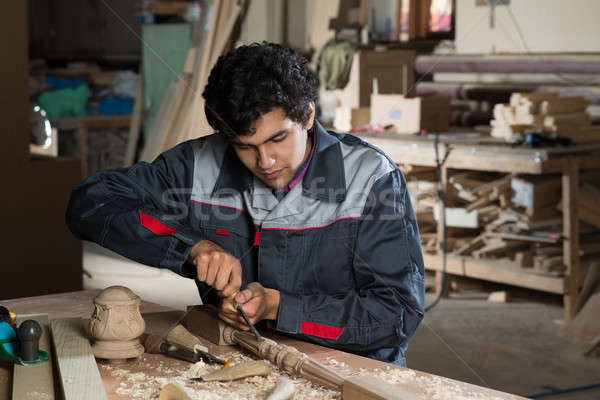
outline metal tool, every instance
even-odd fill
[[[243,309],[242,306],[235,301],[235,297],[239,291],[235,291],[232,295],[228,296],[227,299],[231,300],[233,306],[240,314],[250,329],[252,333],[256,336],[258,342],[262,342],[264,339],[255,327],[250,321]]]
[[[142,335],[142,342],[147,352],[152,353],[159,353],[193,363],[199,362],[201,360],[208,364],[216,364],[223,365],[227,362],[207,352],[200,350],[193,351],[176,346],[155,335]]]
[[[246,323],[249,327],[251,331],[256,337],[258,342],[260,342],[264,341],[264,339],[255,327],[250,321],[247,316],[242,307],[238,304],[236,307],[237,310],[240,314]]]
[[[163,354],[186,361],[193,363],[197,363],[201,360],[208,364],[215,364],[224,365],[226,362],[223,360],[208,353],[202,352],[196,352],[194,353],[184,349],[181,349],[173,345],[169,345],[168,348],[163,351]]]

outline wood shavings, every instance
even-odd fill
[[[393,384],[404,383],[408,381],[412,381],[416,378],[416,374],[413,370],[393,368],[387,367],[386,369],[378,373],[376,376],[380,379],[388,383]]]
[[[196,400],[218,400],[222,399],[235,400],[263,400],[275,386],[278,379],[285,377],[294,383],[295,391],[293,399],[298,400],[310,399],[341,400],[341,392],[329,390],[313,384],[305,379],[289,376],[267,361],[263,360],[273,372],[267,376],[255,376],[231,382],[189,382],[190,378],[197,377],[219,369],[220,365],[208,365],[202,361],[192,364],[180,362],[181,368],[168,368],[162,361],[151,363],[143,355],[140,360],[123,366],[103,365],[100,366],[119,382],[116,392],[120,397],[131,399],[157,399],[162,387],[170,383],[176,384],[182,387],[190,398]],[[255,359],[239,352],[233,352],[220,355],[225,359],[232,358],[232,366],[244,362],[250,361]],[[145,372],[134,372],[142,367]]]
[[[47,393],[40,392],[36,391],[31,391],[33,392],[27,392],[26,396],[27,396],[28,399],[34,399],[47,400],[54,399],[54,396]]]
[[[263,400],[274,388],[278,379],[282,377],[289,378],[295,387],[294,400],[314,399],[319,400],[341,400],[341,393],[315,385],[303,378],[292,377],[267,361],[263,360],[273,372],[267,376],[256,376],[230,382],[190,382],[188,378],[197,377],[221,368],[219,365],[209,365],[201,361],[195,364],[190,364],[179,360],[167,359],[155,354],[145,354],[138,360],[130,364],[116,365],[99,364],[101,374],[112,376],[112,380],[116,380],[115,392],[123,399],[157,399],[162,387],[170,383],[177,384],[183,388],[191,399],[198,400],[226,399],[231,400]],[[501,397],[495,396],[487,390],[445,378],[424,374],[412,370],[387,366],[383,368],[367,369],[353,369],[345,363],[329,357],[324,360],[325,364],[338,371],[345,376],[370,375],[387,383],[400,386],[407,385],[418,388],[419,396],[414,398],[433,400],[506,400],[514,397],[505,395]],[[257,359],[240,352],[232,352],[219,355],[225,359],[232,358],[232,365]]]

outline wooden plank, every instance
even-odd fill
[[[81,318],[66,318],[51,321],[52,334],[61,384],[65,400],[77,400],[81,399],[92,400],[107,400],[106,394],[89,341],[86,336]]]
[[[594,261],[589,267],[585,277],[583,281],[582,289],[578,296],[577,300],[575,304],[575,313],[578,313],[589,298],[591,294],[595,291],[597,286],[600,281],[600,263]]]
[[[576,159],[571,159],[565,161],[562,177],[563,230],[563,260],[566,268],[565,273],[568,284],[563,300],[565,319],[572,319],[575,315],[575,306],[579,287],[581,282],[579,248],[579,234],[578,199],[579,173],[578,165]]]
[[[479,228],[478,214],[477,210],[469,212],[464,208],[460,207],[447,207],[446,212],[447,226],[451,227],[474,228]]]
[[[484,246],[485,244],[484,239],[484,235],[480,235],[472,240],[459,247],[459,248],[454,251],[455,255],[467,255],[471,253],[471,252],[480,248]]]
[[[501,283],[509,284],[515,286],[528,288],[550,293],[563,294],[565,290],[563,278],[533,273],[522,269],[515,265],[511,265],[505,261],[490,259],[475,259],[471,257],[466,257],[447,255],[447,272],[451,274]],[[425,266],[426,270],[441,271],[442,267],[442,259],[441,255],[424,254]]]
[[[445,143],[440,143],[440,154],[444,155],[449,153],[444,165],[450,168],[465,169],[476,171],[493,171],[511,173],[536,174],[562,172],[563,164],[562,156],[576,156],[581,164],[581,169],[589,169],[600,168],[600,156],[598,156],[600,145],[582,145],[559,148],[532,149],[520,148],[514,148],[498,145],[493,141],[489,141],[490,145],[481,145],[485,140],[478,138],[476,143],[469,143],[467,139],[461,140],[457,139],[447,140],[451,145],[449,152]],[[380,148],[397,163],[425,166],[435,166],[435,155],[432,140],[390,134],[378,136],[360,135],[362,139]]]
[[[184,141],[192,138],[189,132],[194,124],[195,114],[201,114],[204,121],[205,117],[202,94],[208,75],[207,69],[212,53],[211,51],[214,45],[214,38],[218,20],[224,3],[222,0],[212,0],[205,3],[201,27],[208,26],[206,33],[202,28],[201,36],[195,52],[195,59],[193,73],[188,77],[189,82],[186,86],[184,91],[181,95],[181,101],[175,109],[174,116],[169,121],[165,128],[158,153],[166,150]]]
[[[514,252],[528,246],[528,243],[517,241],[504,241],[497,238],[493,238],[493,240],[498,240],[498,242],[492,242],[487,244],[480,249],[474,251],[470,254],[475,258],[492,257],[496,257],[504,254],[510,252]]]
[[[511,187],[513,191],[513,196],[512,201],[517,204],[535,209],[557,203],[560,199],[561,181],[557,178],[538,177],[518,178],[514,177],[511,181]]]
[[[435,278],[436,295],[445,298],[449,297],[450,289],[450,280],[448,275],[444,276],[442,271],[436,271]],[[449,169],[442,165],[441,172],[441,183],[444,193],[446,206],[450,206],[454,204],[455,199],[453,197],[451,190],[451,186],[449,182]],[[446,223],[447,215],[445,215],[440,207],[440,213],[442,214],[438,220],[437,228],[438,240],[438,246],[443,249],[444,241],[444,226]]]
[[[420,397],[415,391],[403,386],[390,384],[373,376],[353,376],[345,380],[343,384],[342,397],[345,400],[382,400],[405,399],[415,399]]]
[[[444,165],[450,168],[511,173],[519,173],[540,174],[548,169],[555,171],[560,169],[554,165],[548,166],[549,161],[543,160],[533,152],[528,155],[515,152],[510,154],[494,151],[495,147],[486,147],[476,146],[466,149],[453,146],[447,157]],[[380,148],[393,160],[398,163],[404,163],[425,166],[436,166],[433,143],[408,143],[397,139],[362,137],[366,141]],[[447,150],[440,145],[441,156],[445,155]]]
[[[129,127],[131,122],[131,115],[117,116],[95,115],[96,116],[78,117],[68,117],[55,119],[51,120],[51,124],[61,130],[74,130],[81,126],[84,126],[89,129],[93,129],[115,127]]]
[[[540,112],[543,114],[560,114],[573,113],[584,112],[589,105],[589,101],[582,97],[559,97],[561,98],[552,99],[541,102],[540,107]]]
[[[532,234],[518,233],[489,232],[486,232],[484,236],[492,238],[498,238],[512,240],[524,241],[544,243],[558,243],[562,237],[560,234],[551,233],[549,232],[544,234],[540,233],[533,232]]]
[[[143,86],[142,71],[140,70],[139,74],[136,96],[134,104],[133,115],[131,122],[127,141],[127,145],[125,154],[123,167],[131,166],[134,162],[139,139],[142,116],[143,94]]]
[[[225,0],[222,5],[220,14],[218,27],[222,27],[222,30],[218,31],[213,39],[213,45],[209,57],[200,72],[199,81],[200,88],[206,85],[210,71],[221,55],[225,52],[227,44],[231,37],[233,30],[243,8],[236,2],[229,0]],[[201,91],[197,91],[194,103],[194,110],[201,110],[203,111],[191,113],[191,124],[186,136],[182,140],[189,140],[194,138],[209,135],[212,131],[212,127],[209,125],[204,112],[204,99],[201,95]]]
[[[535,254],[535,251],[531,250],[527,250],[529,251],[522,251],[515,253],[515,259],[514,259],[518,266],[522,268],[532,268],[533,266],[533,258]]]
[[[140,161],[151,162],[161,153],[169,131],[170,127],[177,115],[178,109],[182,102],[189,84],[188,82],[189,76],[185,75],[182,78],[172,81],[168,88],[150,133],[148,136],[148,141],[145,146],[140,157]]]
[[[17,325],[26,320],[34,320],[38,322],[42,329],[42,335],[39,342],[39,349],[48,352],[50,357],[49,361],[39,364],[24,366],[15,364],[13,374],[12,400],[29,400],[40,399],[51,400],[55,399],[55,393],[53,373],[53,356],[50,341],[49,321],[47,314],[19,314],[17,317]]]

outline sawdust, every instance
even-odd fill
[[[162,361],[149,363],[143,355],[140,360],[146,373],[132,372],[136,368],[101,364],[118,382],[117,394],[121,397],[129,399],[157,399],[162,387],[170,383],[178,384],[192,400],[253,400],[264,399],[274,387],[279,378],[285,377],[291,380],[295,387],[294,400],[314,399],[331,400],[341,400],[341,393],[315,385],[303,378],[292,377],[267,361],[263,360],[273,372],[267,376],[255,376],[231,382],[190,382],[190,378],[201,376],[221,368],[219,365],[209,365],[201,361],[195,364],[185,364],[180,368],[166,367]],[[347,364],[328,356],[323,363],[345,376],[369,375],[393,385],[409,385],[420,388],[423,395],[419,398],[435,400],[506,400],[507,396],[500,397],[490,396],[489,392],[465,385],[447,378],[421,374],[409,369],[395,368],[353,369]],[[225,359],[232,358],[232,365],[257,359],[239,352],[233,352],[220,355]]]
[[[424,398],[432,400],[506,400],[506,396],[502,397],[492,396],[486,391],[479,392],[476,388],[467,386],[451,379],[436,376],[419,374],[413,370],[402,368],[393,368],[387,366],[382,369],[377,368],[370,370],[361,367],[358,371],[350,371],[346,376],[371,376],[393,385],[407,385],[420,388],[423,392]],[[344,364],[328,358],[327,360],[330,365],[338,368]],[[508,398],[514,397],[516,400],[518,396],[509,396]]]
[[[157,399],[162,387],[170,383],[176,384],[182,387],[191,399],[200,400],[226,399],[233,400],[253,400],[264,399],[273,388],[280,377],[284,376],[291,380],[295,386],[295,394],[293,398],[297,400],[310,399],[337,400],[341,399],[341,392],[325,389],[302,378],[292,377],[281,371],[275,366],[267,361],[263,360],[273,372],[267,376],[255,376],[231,382],[189,382],[190,378],[201,376],[221,368],[217,365],[208,365],[201,361],[186,368],[178,369],[165,367],[161,362],[153,366],[151,362],[143,364],[147,373],[133,373],[125,366],[100,365],[107,370],[118,382],[119,386],[116,391],[119,396],[130,399]],[[232,358],[232,365],[255,359],[239,352],[234,352],[221,355],[224,359]],[[145,362],[144,356],[139,362]]]
[[[28,399],[32,399],[49,400],[54,399],[54,395],[49,395],[51,394],[35,391],[27,392],[27,394],[26,395]]]

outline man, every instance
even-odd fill
[[[272,43],[245,45],[220,58],[211,72],[204,93],[207,120],[217,133],[179,145],[159,156],[152,164],[140,163],[130,168],[96,173],[74,189],[67,213],[67,224],[79,238],[92,240],[140,263],[169,269],[196,281],[203,302],[219,305],[220,318],[241,329],[248,329],[232,305],[219,299],[234,295],[254,324],[261,321],[274,330],[313,342],[404,366],[407,343],[423,316],[424,272],[418,230],[403,176],[394,163],[379,150],[352,136],[326,132],[315,119],[318,80],[299,55]]]

